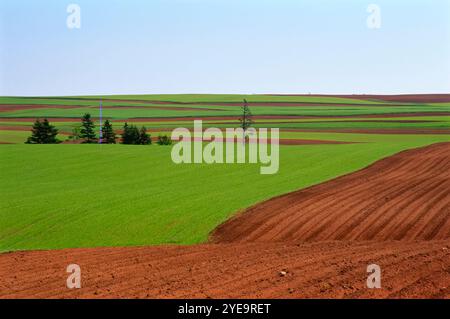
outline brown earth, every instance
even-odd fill
[[[0,125],[0,131],[31,131],[31,126],[26,126],[12,125],[8,126],[4,125]]]
[[[35,104],[0,104],[0,112],[6,112],[23,110],[36,109],[68,109],[86,107],[88,106],[68,105],[57,105]]]
[[[372,240],[384,241],[389,240],[423,240],[450,239],[450,143],[439,143],[431,146],[401,152],[384,160],[379,161],[362,170],[337,178],[333,180],[263,202],[234,217],[217,228],[211,237],[213,242],[219,243],[228,242],[277,242],[281,241]]]
[[[211,237],[212,243],[192,246],[177,246],[173,245],[146,247],[75,249],[5,253],[0,255],[0,298],[311,298],[450,298],[450,187],[450,143],[440,143],[431,146],[405,151],[377,162],[360,171],[258,204],[218,227]],[[82,272],[82,288],[73,290],[66,289],[66,266],[73,263],[80,265]],[[382,289],[366,288],[367,265],[377,263],[382,269]]]
[[[36,119],[42,119],[46,118],[51,122],[80,122],[81,117],[73,118],[62,118],[42,117],[0,117],[0,122],[28,122],[32,123],[36,121]]]
[[[332,242],[288,244],[280,243],[215,244],[190,246],[173,246],[118,248],[70,249],[64,250],[19,252],[0,255],[0,298],[312,298],[423,298],[427,297],[450,298],[450,240],[442,241],[402,242]],[[81,267],[82,289],[66,289],[66,267],[74,262]],[[366,289],[367,274],[366,267],[374,262],[382,268],[382,289]]]

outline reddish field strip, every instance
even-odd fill
[[[31,132],[32,127],[30,126],[16,125],[12,125],[8,126],[0,125],[0,131],[29,131]]]
[[[66,109],[79,108],[86,107],[88,106],[68,105],[56,105],[34,104],[0,104],[0,112],[6,112],[23,110],[36,109]]]
[[[425,242],[360,242],[356,243],[330,242],[294,244],[261,243],[182,246],[119,248],[75,249],[70,250],[18,252],[0,255],[0,298],[311,298],[399,298],[450,297],[450,240]],[[66,266],[72,263],[80,265],[82,273],[82,289],[68,290],[65,285],[67,277]],[[380,265],[382,272],[382,289],[366,289],[366,266],[372,263]]]
[[[267,242],[290,241],[360,240],[423,240],[450,239],[450,143],[439,143],[427,147],[405,151],[380,161],[360,171],[314,186],[269,200],[254,206],[218,227],[212,235],[213,242]]]

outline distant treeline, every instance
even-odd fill
[[[116,133],[113,129],[111,122],[107,119],[103,124],[100,135],[98,138],[95,132],[95,125],[89,113],[85,113],[81,119],[81,126],[73,128],[72,132],[67,139],[74,142],[80,141],[84,144],[94,144],[98,143],[107,144],[116,144],[118,138]],[[37,119],[33,125],[32,130],[32,135],[28,137],[25,143],[28,144],[57,144],[62,142],[61,140],[57,139],[58,129],[49,123],[48,119],[44,118],[43,120]],[[140,129],[136,126],[125,123],[123,129],[120,140],[120,144],[139,145],[148,145],[152,144],[151,135],[147,133],[146,127],[142,126]],[[157,144],[162,145],[169,145],[173,143],[167,135],[161,136],[161,134],[158,138]]]

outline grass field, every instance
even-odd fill
[[[449,140],[450,108],[449,103],[407,103],[318,96],[245,96],[251,102],[266,102],[271,105],[249,107],[255,116],[255,127],[280,127],[282,139],[305,139],[348,142],[352,144],[326,145],[302,145],[280,146],[280,171],[274,175],[259,175],[260,164],[208,165],[204,164],[176,165],[170,159],[170,147],[151,146],[99,145],[23,145],[35,117],[48,117],[60,130],[59,138],[64,140],[73,127],[79,124],[78,118],[86,111],[98,117],[98,96],[70,98],[28,98],[0,97],[0,142],[17,145],[0,145],[1,184],[0,207],[0,251],[76,247],[144,245],[169,243],[190,244],[206,241],[210,232],[219,224],[238,211],[268,198],[311,185],[360,169],[375,161],[403,150]],[[124,122],[137,117],[136,124],[148,126],[154,136],[161,132],[169,134],[173,127],[191,127],[193,118],[204,118],[205,127],[234,127],[238,126],[239,104],[244,96],[226,95],[179,95],[147,96],[102,97],[104,118],[113,119],[114,129],[120,129]],[[289,106],[276,104],[284,102],[313,104]],[[273,118],[280,115],[294,118]],[[397,130],[396,135],[388,132],[393,129]]]

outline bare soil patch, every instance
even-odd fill
[[[211,237],[213,242],[277,242],[281,241],[374,240],[382,241],[391,240],[433,240],[450,238],[450,197],[448,193],[450,186],[450,143],[439,143],[427,147],[405,151],[375,163],[364,169],[333,180],[263,202],[234,217],[217,228]]]
[[[0,104],[0,112],[7,112],[23,110],[36,109],[68,109],[85,107],[87,106],[71,105],[56,105],[36,104]]]
[[[287,244],[281,243],[215,244],[191,246],[173,246],[117,248],[75,249],[48,251],[19,252],[0,255],[0,298],[450,298],[450,240],[444,241],[404,242],[331,242]],[[366,289],[366,266],[372,263],[378,263],[382,269],[382,289]],[[82,272],[82,288],[69,290],[65,286],[67,277],[66,266],[73,263],[80,265]]]

